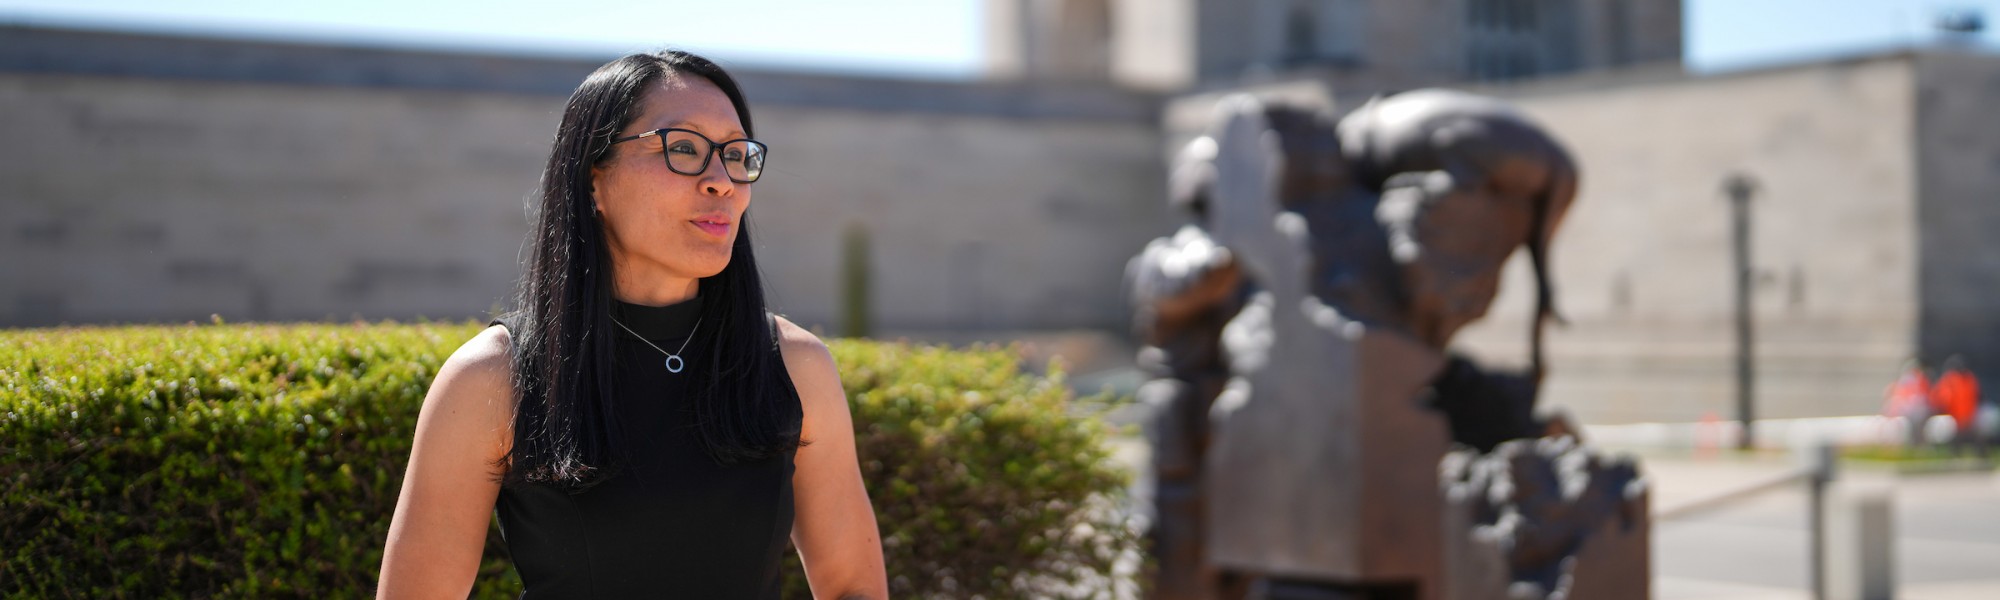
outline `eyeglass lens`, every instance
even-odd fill
[[[754,181],[760,177],[765,162],[766,148],[760,143],[749,140],[738,140],[725,143],[711,152],[711,142],[695,133],[675,130],[663,133],[664,151],[669,167],[675,172],[685,175],[698,175],[704,171],[711,155],[717,156],[722,162],[725,171],[732,180],[745,183]]]

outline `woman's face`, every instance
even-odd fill
[[[592,167],[593,200],[605,226],[614,266],[620,280],[698,279],[719,274],[731,259],[733,244],[751,197],[751,185],[733,182],[724,171],[722,156],[712,156],[700,175],[683,175],[670,170],[664,158],[663,136],[650,136],[613,145],[605,158]],[[697,75],[666,76],[642,97],[638,116],[615,137],[624,137],[664,128],[689,129],[718,143],[745,138],[739,116],[726,95],[713,83]]]

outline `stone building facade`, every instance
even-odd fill
[[[1514,80],[1679,61],[1682,53],[1682,2],[1678,0],[992,0],[986,3],[988,72],[998,78],[1111,79],[1127,87],[1171,91],[1218,88],[1307,73],[1330,84],[1341,97],[1365,98],[1376,93],[1466,82]]]
[[[602,61],[443,54],[15,27],[0,34],[0,174],[0,326],[205,320],[212,314],[233,320],[468,318],[506,306],[526,232],[527,210],[568,92]],[[869,232],[874,320],[885,334],[1004,329],[1123,329],[1126,317],[1117,276],[1126,255],[1168,224],[1159,206],[1165,171],[1158,157],[1157,97],[1098,83],[997,82],[946,83],[740,71],[762,138],[773,147],[771,170],[757,185],[750,221],[777,309],[807,324],[838,330],[842,235],[854,227]]]
[[[1778,418],[1876,413],[1903,360],[1918,357],[1931,367],[1959,353],[1983,376],[2000,374],[2000,167],[2000,135],[1988,113],[2000,100],[2000,57],[1943,51],[1881,55],[1709,77],[1662,70],[1614,73],[1482,90],[1510,99],[1570,146],[1583,174],[1579,198],[1557,237],[1553,254],[1558,291],[1569,325],[1549,331],[1551,376],[1545,402],[1569,407],[1587,422],[1697,421],[1706,415],[1735,417],[1734,274],[1731,206],[1722,186],[1733,173],[1755,181],[1750,225],[1757,416]],[[1489,318],[1463,335],[1469,349],[1495,361],[1521,355],[1533,300],[1531,273],[1519,256]]]

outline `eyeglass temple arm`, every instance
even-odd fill
[[[652,136],[660,135],[663,130],[653,130],[625,137],[613,139],[610,143],[615,144],[634,140]]]

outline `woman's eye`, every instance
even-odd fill
[[[741,162],[744,158],[743,152],[739,151],[728,151],[723,153],[723,158],[728,161],[733,162]]]
[[[696,154],[696,151],[691,143],[677,143],[667,146],[667,152],[687,154]]]

